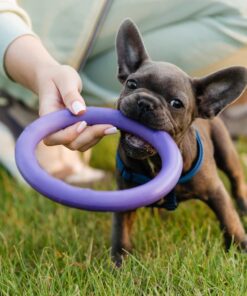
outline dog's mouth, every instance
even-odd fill
[[[149,151],[154,150],[154,149],[150,144],[139,137],[129,133],[125,133],[125,139],[128,144],[134,148],[140,149],[144,150],[148,152]]]
[[[155,154],[157,152],[156,151],[153,146],[141,138],[127,132],[122,132],[122,141],[121,141],[124,146],[124,150],[126,151],[128,155],[134,158],[138,158],[149,157]]]

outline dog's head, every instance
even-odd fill
[[[155,62],[150,59],[144,46],[139,32],[136,26],[129,20],[125,20],[120,27],[117,37],[116,43],[118,59],[118,79],[124,85],[118,101],[118,109],[126,116],[138,121],[151,128],[157,130],[163,130],[167,132],[178,142],[182,137],[195,118],[199,117],[209,119],[215,116],[225,108],[229,104],[238,98],[245,88],[247,81],[247,72],[245,67],[232,67],[224,69],[202,78],[191,78],[184,72],[173,64],[162,62]],[[121,143],[129,156],[138,159],[143,159],[156,153],[152,147],[137,137],[126,133],[122,133],[121,138]]]

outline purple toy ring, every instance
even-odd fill
[[[23,177],[32,187],[45,196],[56,202],[70,207],[94,211],[112,211],[117,212],[130,210],[149,205],[157,201],[168,194],[175,186],[181,174],[182,168],[182,159],[178,148],[170,136],[164,132],[152,130],[134,121],[123,116],[119,111],[107,108],[89,107],[83,116],[74,116],[67,110],[63,110],[49,114],[38,119],[29,125],[20,136],[16,145],[16,163]],[[148,142],[156,149],[160,156],[162,161],[162,166],[161,170],[157,176],[146,184],[130,189],[115,191],[96,191],[91,189],[75,187],[68,184],[51,176],[42,169],[38,163],[35,156],[35,147],[41,140],[50,134],[84,119],[89,125],[96,124],[111,124],[122,130],[129,132],[142,138]]]

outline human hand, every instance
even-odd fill
[[[39,104],[39,112],[40,116],[67,107],[73,114],[78,115],[83,114],[86,110],[86,105],[80,93],[82,89],[82,82],[77,72],[71,67],[58,64],[56,65],[49,66],[44,69],[40,69],[37,79],[38,83],[37,83],[40,106]],[[104,135],[113,134],[117,132],[117,129],[111,125],[107,124],[88,126],[86,122],[82,121],[51,135],[44,139],[44,143],[47,145],[57,145],[62,144],[72,150],[85,151],[98,142]]]
[[[59,64],[46,50],[39,39],[30,35],[24,35],[13,41],[8,48],[5,55],[5,67],[8,74],[11,78],[25,87],[31,90],[39,96],[39,112],[40,116],[67,107],[74,115],[79,115],[86,112],[86,105],[80,93],[82,89],[82,82],[77,72],[72,67]],[[98,142],[104,135],[116,133],[117,129],[111,125],[106,124],[100,125],[87,126],[87,124],[84,120],[51,135],[47,137],[44,141],[46,145],[58,145],[62,144],[72,150],[85,151]]]

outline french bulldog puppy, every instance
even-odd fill
[[[217,167],[225,172],[229,178],[232,186],[232,194],[240,210],[247,213],[247,188],[242,168],[236,151],[228,132],[220,118],[216,116],[228,105],[237,99],[244,90],[247,84],[247,69],[243,67],[230,67],[201,78],[192,78],[176,66],[169,63],[152,61],[149,57],[137,28],[131,20],[127,19],[121,24],[117,37],[116,44],[118,60],[118,78],[123,86],[117,105],[119,110],[126,116],[139,122],[155,130],[163,130],[170,134],[180,149],[183,160],[183,174],[190,170],[197,157],[198,150],[196,136],[196,130],[200,135],[204,149],[204,158],[202,166],[196,175],[189,181],[175,187],[175,192],[179,202],[195,198],[204,202],[214,211],[220,223],[224,235],[227,249],[234,242],[243,250],[247,251],[247,236],[238,214],[228,193],[217,172]],[[121,136],[118,151],[124,165],[129,170],[136,173],[143,174],[151,178],[155,176],[162,166],[159,156],[151,145],[136,136],[127,133],[121,132]],[[120,266],[125,250],[131,251],[131,244],[130,235],[136,211],[113,213],[112,246],[112,259]],[[117,181],[119,189],[135,187],[137,184],[127,181],[117,171]]]

